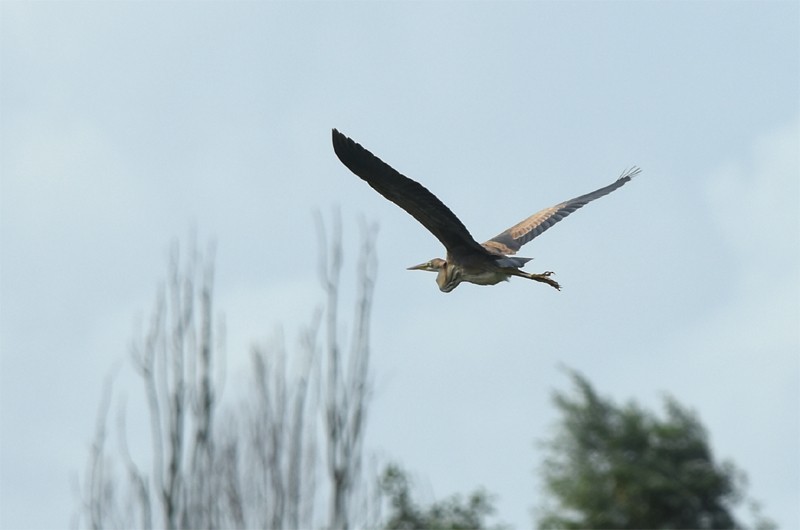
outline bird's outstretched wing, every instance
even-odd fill
[[[450,254],[473,252],[488,253],[486,249],[476,242],[464,225],[446,205],[422,185],[398,172],[359,144],[333,128],[332,135],[333,148],[340,161],[354,173],[387,199],[395,203],[412,216],[433,234],[446,248]]]
[[[634,167],[624,173],[612,184],[589,193],[545,209],[529,217],[498,235],[483,244],[485,248],[508,255],[516,253],[520,247],[533,239],[562,219],[592,201],[608,194],[619,188],[629,181],[641,171],[638,167]]]

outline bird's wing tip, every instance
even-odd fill
[[[637,166],[632,166],[631,168],[623,171],[618,180],[627,179],[631,179],[641,173],[642,169]]]

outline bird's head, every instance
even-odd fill
[[[447,293],[453,290],[461,281],[461,275],[458,267],[449,266],[446,260],[439,258],[435,258],[427,262],[408,268],[408,270],[420,270],[432,272],[437,272],[436,281],[441,291]]]
[[[435,258],[424,263],[410,267],[406,270],[419,270],[433,272],[438,272],[446,268],[447,262],[440,258]]]

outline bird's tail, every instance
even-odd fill
[[[526,263],[532,260],[534,258],[516,257],[503,256],[496,259],[496,263],[501,267],[515,268],[519,268],[523,267]]]

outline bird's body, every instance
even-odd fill
[[[446,259],[436,258],[408,269],[437,272],[437,283],[441,291],[450,292],[462,281],[482,285],[493,285],[515,276],[540,281],[560,290],[559,284],[551,278],[552,271],[536,274],[520,270],[531,258],[511,256],[522,246],[574,211],[588,203],[617,189],[632,179],[640,171],[637,167],[623,173],[614,183],[590,193],[545,209],[531,216],[482,244],[477,243],[466,228],[450,209],[422,185],[401,174],[357,143],[334,129],[332,133],[334,151],[342,163],[382,195],[408,212],[440,240],[447,250]]]
[[[481,256],[474,259],[464,259],[457,261],[448,255],[448,259],[435,258],[423,264],[410,268],[410,270],[424,270],[437,272],[437,283],[441,291],[450,292],[463,281],[479,285],[494,285],[503,281],[508,281],[511,276],[519,276],[534,279],[530,273],[518,270],[531,258],[499,256]],[[546,277],[551,273],[545,273],[544,278],[539,280],[548,283],[555,282]]]

